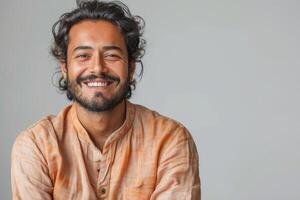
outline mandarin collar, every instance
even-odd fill
[[[125,101],[126,109],[126,117],[122,125],[109,136],[105,143],[104,148],[109,146],[112,142],[116,141],[127,132],[132,125],[134,116],[135,114],[135,108],[133,104],[127,100]],[[71,117],[74,127],[75,128],[77,132],[79,137],[84,140],[88,143],[93,145],[95,146],[90,137],[88,133],[79,120],[77,116],[77,114],[74,103],[73,102],[71,109]]]

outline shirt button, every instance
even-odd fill
[[[103,194],[107,193],[106,192],[106,190],[107,189],[104,188],[100,189],[100,193]]]

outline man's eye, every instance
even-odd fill
[[[119,60],[122,58],[118,55],[114,54],[109,54],[105,56],[106,59],[111,60]]]
[[[90,56],[86,54],[81,54],[75,57],[78,58],[88,58]]]

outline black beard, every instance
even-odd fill
[[[82,95],[77,93],[76,91],[76,87],[78,84],[81,88],[83,83],[80,77],[75,81],[77,82],[70,82],[69,78],[67,76],[67,81],[68,87],[67,92],[72,95],[74,101],[76,102],[84,108],[92,112],[102,112],[111,110],[121,102],[126,99],[126,96],[130,86],[128,77],[123,87],[119,89],[119,90],[116,95],[111,98],[113,99],[108,99],[103,96],[102,92],[96,92],[92,100],[88,100],[82,97]],[[101,101],[98,101],[100,97]]]

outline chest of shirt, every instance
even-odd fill
[[[102,152],[89,142],[83,140],[79,137],[67,137],[65,141],[58,146],[59,151],[52,153],[49,164],[50,164],[49,171],[54,187],[54,197],[56,194],[56,199],[60,199],[59,196],[67,196],[71,199],[124,199],[129,197],[133,200],[135,195],[139,200],[144,196],[146,200],[155,188],[158,157],[158,153],[154,143],[150,141],[145,141],[145,138],[138,136],[130,130],[123,138],[105,147]]]

